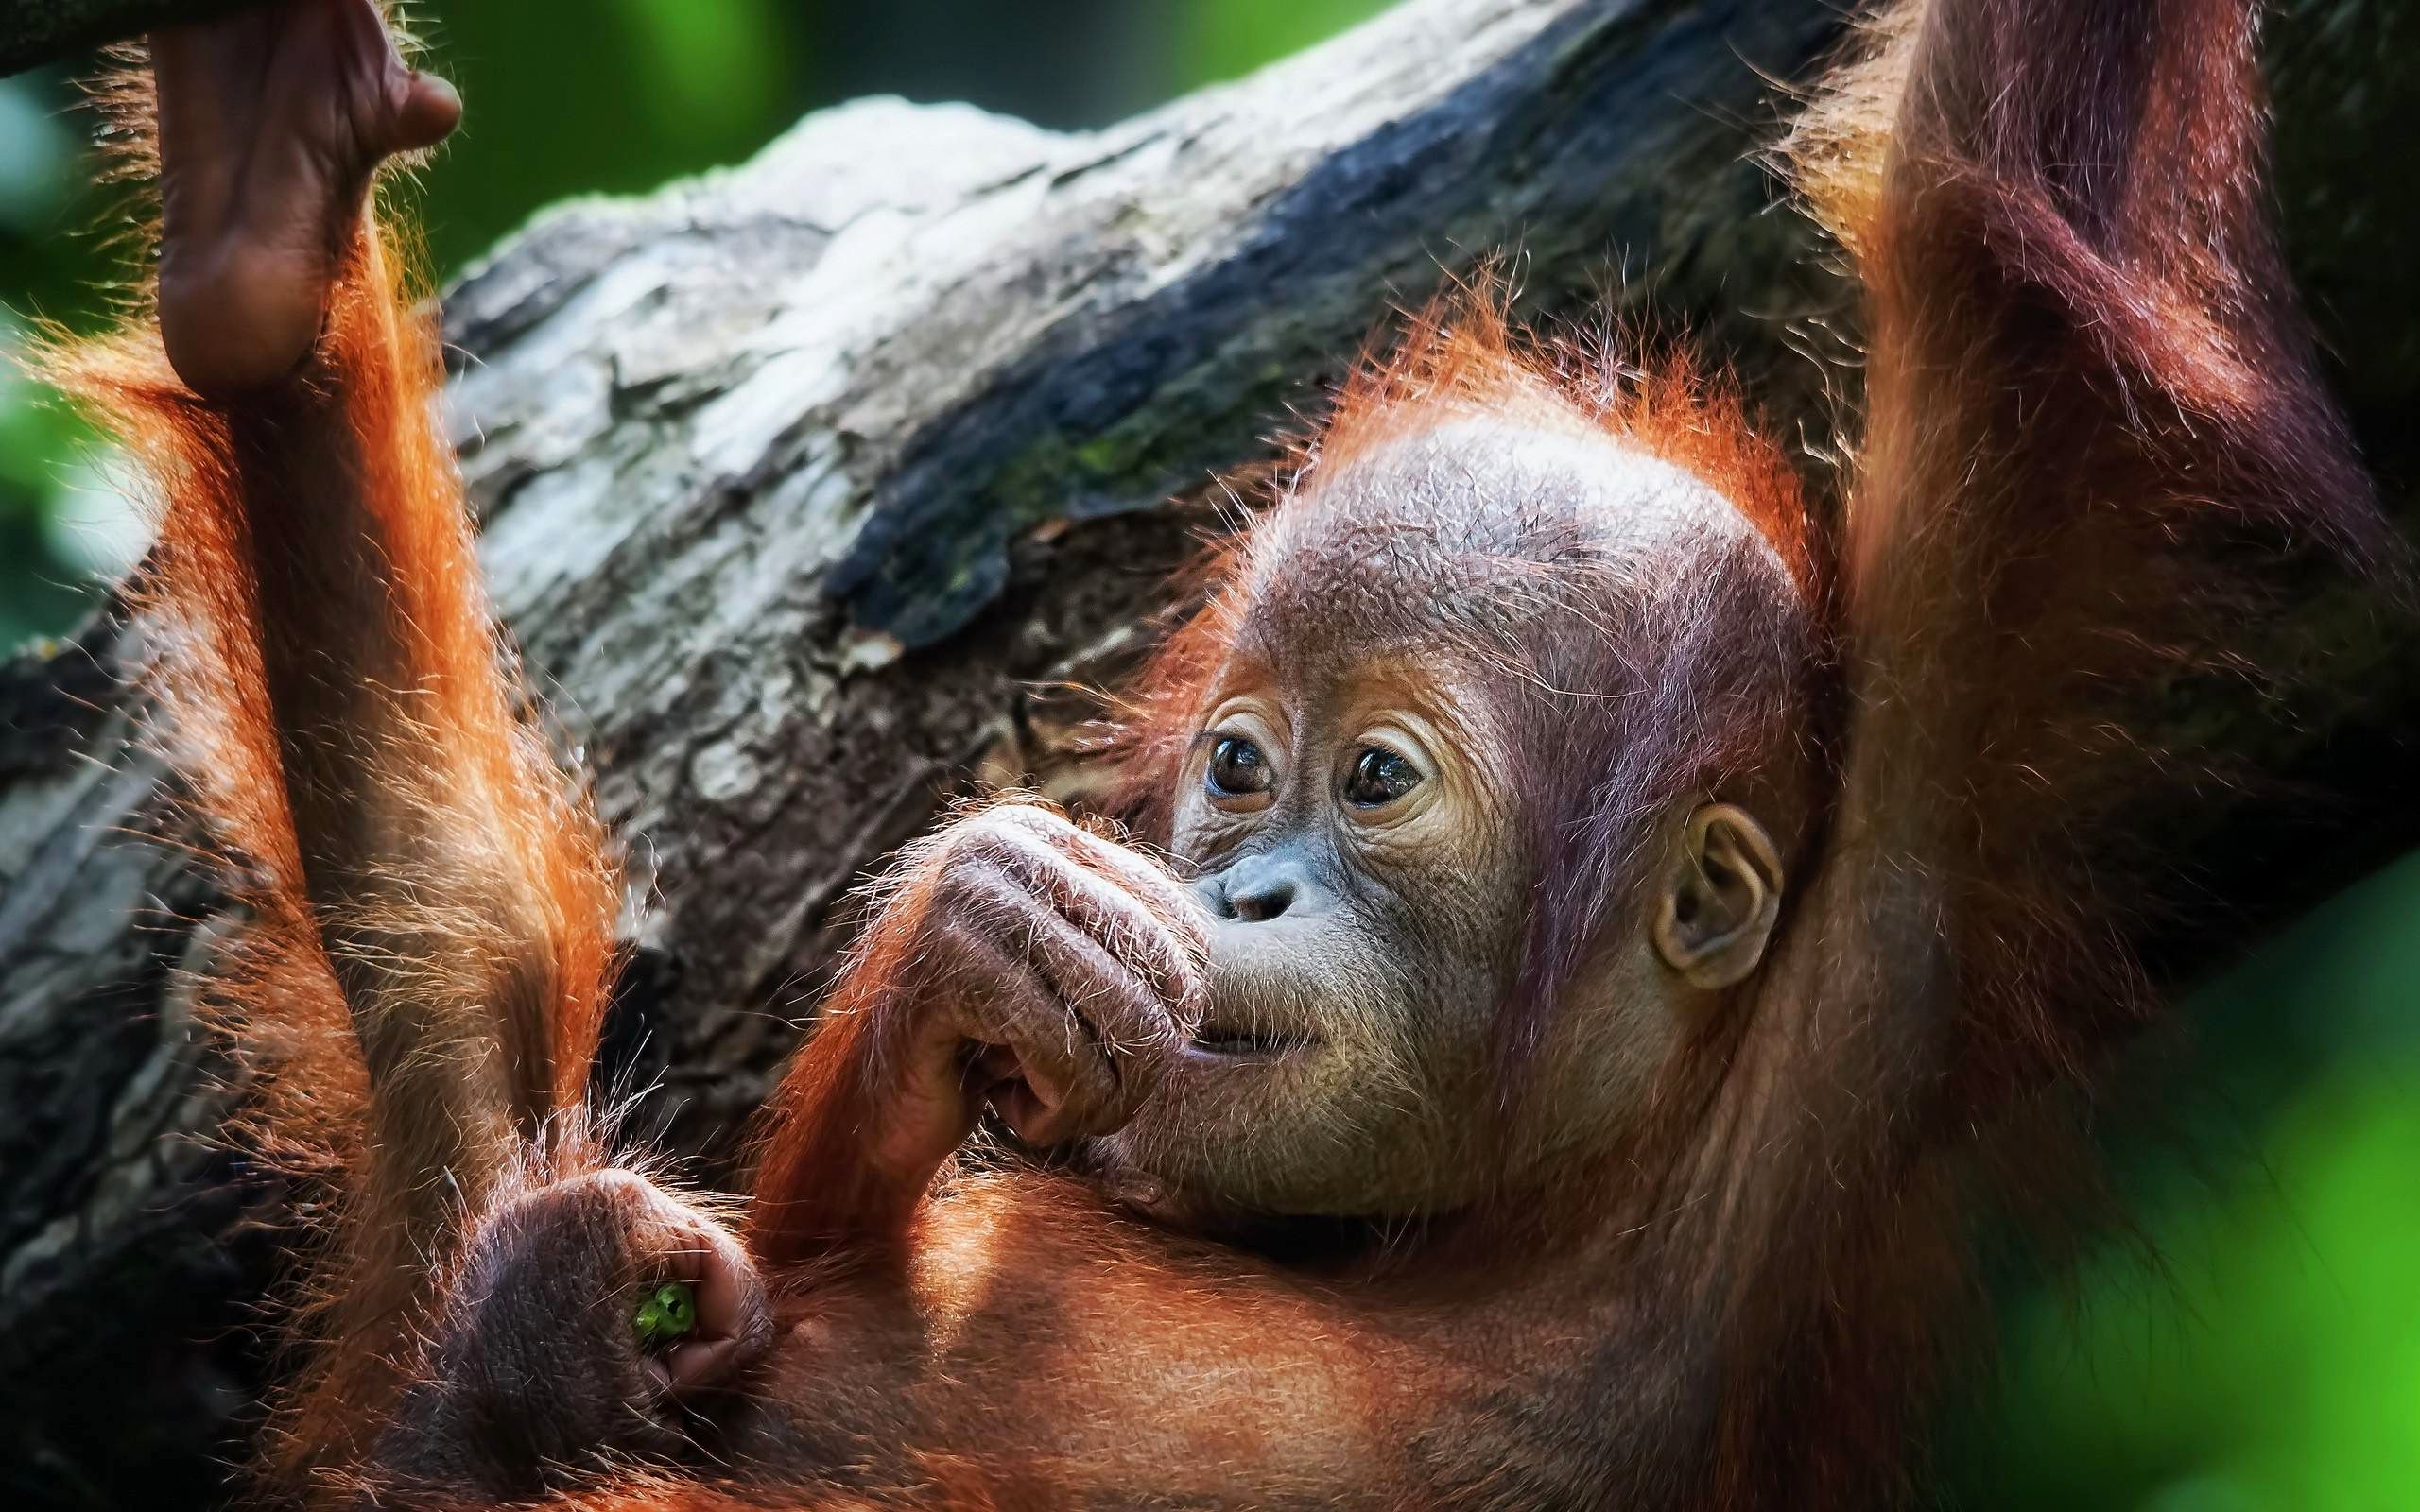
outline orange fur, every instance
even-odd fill
[[[596,825],[522,709],[481,592],[461,485],[432,408],[442,378],[433,320],[403,259],[368,216],[335,292],[320,351],[294,393],[255,404],[212,405],[187,392],[165,365],[144,290],[122,335],[50,348],[42,373],[90,408],[141,472],[159,535],[133,597],[155,651],[164,748],[230,866],[232,887],[254,920],[206,993],[258,1084],[252,1134],[265,1152],[329,1183],[343,1211],[319,1274],[307,1282],[309,1332],[334,1343],[284,1424],[297,1469],[341,1451],[391,1391],[439,1265],[465,1218],[534,1143],[578,1149],[586,1076],[612,976],[617,885]],[[130,68],[103,91],[112,130],[132,173],[152,163],[147,78]]]
[[[2261,601],[2261,567],[2313,545],[2363,571],[2392,560],[2391,540],[2318,367],[2266,210],[2256,7],[2235,0],[1938,0],[1893,9],[1804,119],[1789,146],[1810,201],[1854,255],[1869,311],[1865,422],[1837,557],[1845,716],[1825,878],[1736,1051],[1719,1110],[1717,1242],[1738,1262],[1720,1280],[1727,1357],[1752,1384],[1724,1403],[1722,1496],[1745,1504],[1850,1504],[1906,1486],[1904,1444],[1965,1338],[1975,1227],[2013,1211],[2048,1246],[2092,1203],[2078,1106],[2102,1061],[2158,1005],[2128,941],[2177,890],[2133,827],[2142,796],[2196,780],[2199,757],[2145,747],[2139,712],[2160,678],[2224,663],[2230,614]]]

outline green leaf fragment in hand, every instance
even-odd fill
[[[669,1280],[643,1293],[634,1315],[634,1328],[641,1346],[659,1347],[674,1342],[693,1331],[698,1321],[694,1290],[688,1283]]]

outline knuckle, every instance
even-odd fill
[[[936,885],[927,918],[929,930],[936,939],[953,944],[962,952],[981,941],[997,941],[1010,934],[1028,910],[1018,887],[995,867],[985,862],[955,868]]]
[[[958,833],[961,843],[988,854],[1002,855],[1025,850],[1037,841],[1048,842],[1064,823],[1049,811],[1028,804],[998,804],[973,815],[959,824]]]
[[[515,1205],[531,1217],[551,1222],[625,1225],[642,1213],[652,1199],[653,1188],[635,1173],[620,1168],[608,1168],[577,1176],[542,1187],[516,1199]]]
[[[978,881],[982,862],[969,852],[952,852],[933,879],[928,895],[930,907],[945,915],[962,914],[983,890]]]
[[[982,855],[987,842],[967,825],[960,824],[946,831],[931,842],[931,849],[924,854],[920,868],[937,883],[942,883]]]
[[[614,1168],[582,1174],[515,1194],[495,1208],[479,1226],[470,1260],[471,1271],[485,1278],[478,1285],[503,1295],[516,1295],[523,1287],[561,1285],[563,1277],[587,1278],[576,1284],[589,1285],[627,1265],[640,1247],[653,1212],[670,1201],[634,1172]]]
[[[951,838],[941,855],[940,884],[958,897],[989,897],[1007,886],[1020,885],[1032,869],[1032,846],[1013,832],[981,825],[979,817]]]
[[[560,1185],[563,1188],[596,1194],[602,1199],[626,1202],[642,1202],[654,1197],[656,1188],[636,1172],[621,1167],[608,1167],[573,1177]]]
[[[987,836],[986,856],[1027,886],[1040,888],[1046,885],[1052,873],[1075,865],[1059,830],[1064,823],[1046,816],[1046,822],[1025,819],[1003,818]],[[1016,812],[1037,814],[1042,811],[1025,810]]]
[[[1028,801],[997,804],[986,810],[978,817],[990,821],[997,833],[1005,836],[1021,836],[1055,839],[1073,832],[1073,826],[1055,810]]]

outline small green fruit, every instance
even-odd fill
[[[642,1347],[658,1348],[668,1345],[694,1331],[698,1319],[694,1289],[687,1283],[668,1280],[643,1293],[634,1313],[634,1330]]]

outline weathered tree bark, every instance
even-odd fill
[[[1855,392],[1845,294],[1751,156],[1785,106],[1767,78],[1804,79],[1840,23],[1820,0],[1419,0],[1313,55],[1096,135],[1059,136],[966,110],[869,101],[814,116],[748,164],[634,200],[577,203],[547,215],[449,294],[449,330],[463,357],[451,398],[498,601],[630,849],[635,963],[608,1054],[645,1078],[669,1142],[714,1172],[795,1033],[843,931],[850,885],[977,776],[1070,782],[1046,682],[1115,671],[1201,527],[1211,475],[1257,457],[1291,405],[1309,407],[1386,313],[1509,247],[1526,310],[1653,316],[1732,358],[1775,426],[1825,436],[1828,391]],[[263,1370],[245,1308],[269,1285],[281,1195],[207,1141],[225,1101],[173,981],[229,922],[180,853],[122,678],[137,649],[107,620],[68,646],[0,668],[0,1499],[13,1505],[197,1504],[212,1495]],[[2286,27],[2289,203],[2308,281],[2346,340],[2346,390],[2398,466],[2420,318],[2381,238],[2414,214],[2347,143],[2394,141],[2411,84],[2378,71],[2409,20],[2403,4],[2308,0]],[[2246,627],[2261,644],[2330,648],[2302,702],[2249,709],[2180,692],[2180,728],[2349,798],[2388,790],[2418,718],[2420,662],[2360,593],[2318,582],[2292,626]],[[2336,804],[2256,833],[2231,809],[2189,816],[2203,858],[2255,924],[2413,837],[2413,824]],[[2309,862],[2241,861],[2247,832]],[[2207,936],[2174,942],[2188,967]]]

